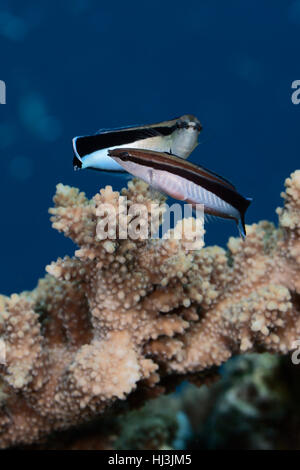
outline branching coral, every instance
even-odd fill
[[[253,350],[286,353],[293,348],[293,341],[300,337],[300,170],[286,180],[285,207],[278,210],[280,225],[278,229],[268,222],[261,222],[247,227],[247,241],[234,238],[229,239],[228,252],[216,246],[191,251],[189,239],[145,239],[142,235],[136,239],[102,239],[97,230],[97,224],[103,218],[102,209],[106,203],[117,209],[124,198],[129,209],[133,204],[144,204],[147,209],[145,224],[149,224],[151,210],[155,204],[155,217],[159,221],[165,198],[150,192],[147,186],[139,181],[131,182],[121,195],[107,186],[90,201],[76,189],[59,184],[54,200],[56,206],[51,210],[53,227],[72,239],[79,247],[74,258],[64,257],[47,267],[48,274],[34,291],[0,298],[0,337],[6,346],[6,358],[0,378],[0,447],[37,441],[54,430],[61,430],[93,419],[118,400],[123,400],[135,390],[153,390],[154,394],[164,392],[160,382],[168,377],[205,371],[224,362],[234,354]],[[116,226],[119,236],[123,228],[121,219]]]

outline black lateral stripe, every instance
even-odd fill
[[[158,126],[156,127],[152,127],[141,129],[126,129],[122,131],[108,132],[101,134],[94,134],[96,135],[78,137],[76,141],[76,149],[81,158],[96,151],[115,146],[124,145],[151,137],[155,137],[155,134],[165,136],[171,135],[176,128],[176,126]]]
[[[143,161],[145,160],[156,161],[159,163],[165,162],[168,165],[173,165],[180,168],[187,168],[190,172],[194,172],[198,175],[202,176],[210,180],[216,181],[223,185],[227,186],[231,189],[236,192],[236,189],[230,181],[226,179],[214,172],[206,168],[187,161],[179,157],[168,152],[158,152],[151,150],[130,148],[125,148],[121,149],[108,150],[109,155],[118,157],[122,153],[128,153],[131,157],[135,156]]]
[[[123,161],[129,161],[155,169],[168,172],[184,178],[196,184],[213,193],[238,210],[240,214],[244,214],[250,203],[250,201],[245,198],[236,191],[214,180],[211,180],[187,168],[175,166],[171,161],[169,164],[164,162],[151,161],[146,159],[142,159],[129,154],[128,151],[124,152],[120,152],[121,148],[116,153],[116,157],[120,158]],[[114,157],[114,150],[109,153]]]

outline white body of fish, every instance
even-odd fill
[[[226,218],[231,218],[235,220],[239,223],[240,219],[239,211],[234,207],[213,193],[205,189],[191,181],[177,175],[161,170],[154,170],[146,166],[141,165],[128,161],[125,162],[120,160],[123,168],[133,175],[142,179],[155,189],[179,200],[186,201],[194,205],[203,203],[205,212],[216,211],[222,214]]]
[[[178,129],[168,136],[155,136],[147,138],[134,142],[102,149],[93,152],[83,158],[78,155],[76,148],[76,141],[78,137],[73,138],[73,148],[76,155],[82,163],[81,169],[90,168],[107,171],[123,171],[123,167],[120,165],[108,155],[108,151],[118,148],[129,148],[153,150],[157,152],[166,152],[171,153],[181,158],[186,159],[198,144],[198,137],[199,133],[195,128],[191,127],[186,129]]]

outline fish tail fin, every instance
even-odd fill
[[[251,198],[245,198],[245,201],[243,209],[237,222],[237,224],[240,236],[245,240],[246,236],[245,219],[245,215],[246,211],[251,203],[253,199]]]
[[[246,236],[246,232],[245,225],[244,216],[241,216],[237,222],[237,225],[239,233],[243,240],[245,240]]]
[[[76,137],[72,139],[73,149],[74,156],[73,159],[73,166],[74,170],[77,170],[82,168],[82,161],[78,153],[77,148],[77,137]]]
[[[75,155],[74,154],[73,161],[73,166],[74,170],[78,170],[82,168],[82,161]]]

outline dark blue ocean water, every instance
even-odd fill
[[[0,5],[0,79],[6,82],[7,103],[0,106],[0,187],[1,197],[0,292],[7,294],[34,287],[39,277],[43,276],[45,265],[59,256],[73,253],[73,244],[51,228],[47,211],[58,182],[78,186],[90,196],[107,183],[119,190],[123,181],[90,171],[73,173],[71,140],[73,136],[93,132],[100,128],[159,121],[187,113],[194,113],[204,125],[201,142],[191,157],[192,161],[200,163],[230,179],[245,196],[254,196],[247,218],[248,223],[262,219],[277,220],[273,210],[281,203],[280,195],[285,177],[299,165],[300,123],[300,107],[291,102],[291,82],[300,78],[300,0],[240,0],[138,1],[65,0],[61,1],[1,1]],[[206,244],[225,244],[228,236],[237,234],[234,224],[207,225]]]

